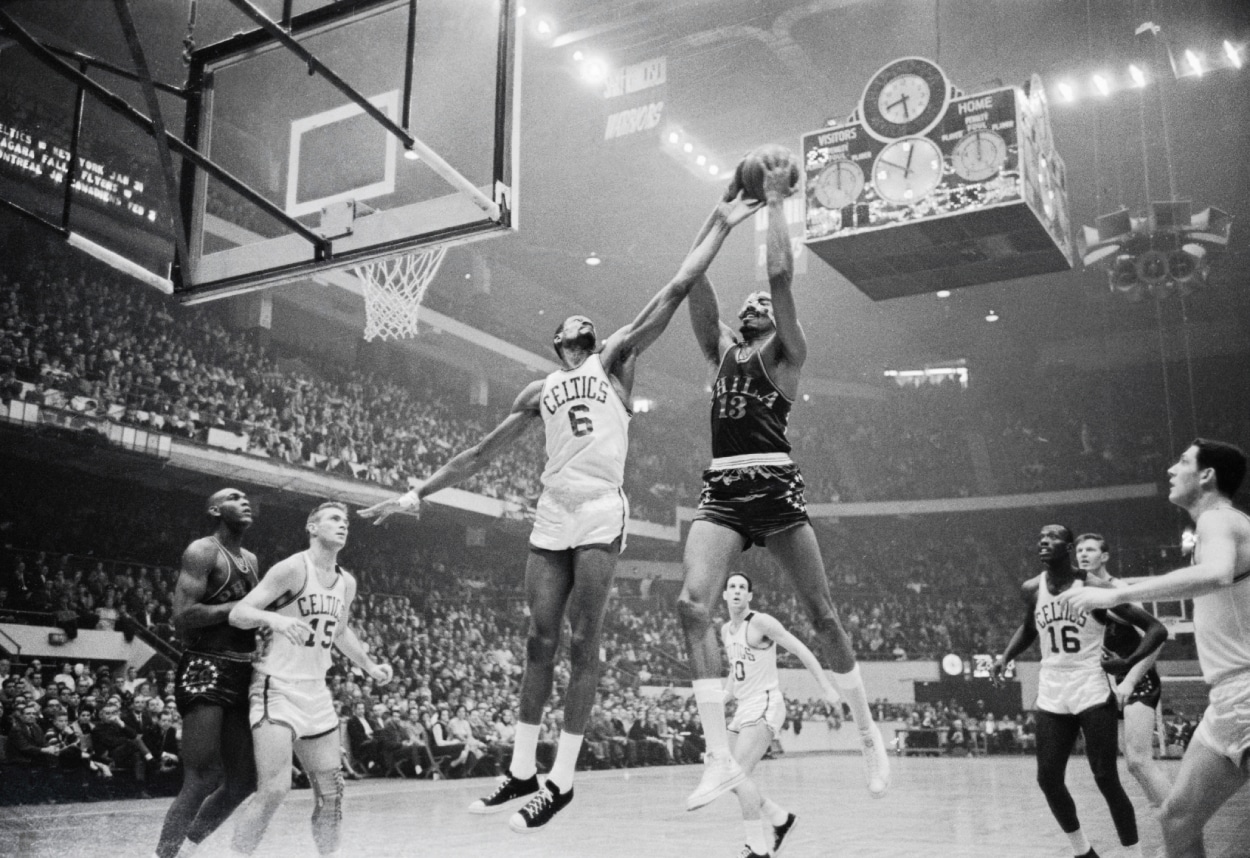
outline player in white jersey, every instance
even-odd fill
[[[1128,670],[1111,670],[1113,688],[1124,729],[1124,755],[1127,767],[1142,788],[1152,806],[1160,807],[1170,788],[1170,781],[1152,757],[1157,710],[1161,697],[1161,681],[1154,664],[1161,651],[1157,650]],[[1128,583],[1112,576],[1106,567],[1111,557],[1106,539],[1099,533],[1084,533],[1076,538],[1076,561],[1087,586],[1123,587]],[[1111,615],[1104,639],[1104,646],[1114,655],[1127,656],[1136,648],[1139,636],[1135,629]]]
[[[731,619],[721,627],[721,636],[730,666],[725,688],[725,699],[737,698],[737,710],[728,727],[732,755],[748,777],[734,788],[740,802],[746,839],[738,858],[759,858],[780,853],[797,820],[795,815],[762,795],[751,776],[773,740],[780,733],[786,717],[785,701],[780,689],[776,663],[778,645],[796,655],[820,685],[828,701],[840,707],[840,698],[815,655],[773,616],[751,610],[753,588],[751,580],[740,572],[728,576],[723,595]]]
[[[1112,590],[1089,588],[1064,598],[1075,607],[1085,611],[1134,601],[1193,598],[1195,638],[1204,678],[1211,687],[1209,705],[1185,753],[1180,770],[1164,803],[1161,817],[1166,853],[1171,858],[1198,858],[1206,855],[1202,829],[1215,812],[1250,778],[1250,519],[1231,503],[1245,477],[1247,462],[1244,452],[1233,444],[1198,438],[1169,469],[1171,502],[1185,510],[1196,524],[1193,565]]]
[[[530,624],[513,753],[509,768],[494,793],[471,804],[471,813],[494,813],[508,808],[516,799],[533,796],[509,821],[515,832],[538,831],[572,800],[575,765],[594,701],[599,673],[599,636],[617,557],[624,544],[628,508],[622,489],[635,359],[659,337],[694,284],[703,276],[730,230],[759,207],[741,196],[719,204],[673,279],[651,299],[633,321],[600,342],[594,324],[583,315],[570,316],[556,329],[553,343],[561,368],[525,387],[502,422],[473,447],[453,457],[416,490],[361,511],[361,516],[381,521],[398,511],[419,512],[421,500],[474,474],[541,419],[546,429],[546,462],[525,571]],[[537,778],[536,751],[543,710],[552,690],[554,663],[566,608],[571,629],[570,678],[564,702],[564,722],[552,771],[541,788]]]
[[[315,792],[311,834],[320,855],[338,855],[343,784],[340,768],[339,724],[325,680],[334,647],[383,686],[391,680],[391,666],[374,662],[348,623],[349,610],[356,593],[356,580],[337,565],[337,556],[347,542],[348,516],[346,505],[331,502],[319,505],[308,517],[309,549],[277,563],[230,612],[231,626],[262,630],[250,695],[250,709],[258,782],[256,794],[239,815],[231,845],[234,855],[253,855],[272,817],[290,790],[292,754],[297,753]]]
[[[1073,799],[1065,784],[1066,766],[1079,734],[1084,734],[1087,758],[1096,784],[1106,801],[1126,855],[1142,858],[1134,809],[1120,781],[1117,769],[1117,705],[1102,661],[1103,637],[1108,619],[1104,611],[1073,610],[1059,595],[1081,585],[1072,566],[1073,535],[1062,524],[1042,527],[1037,550],[1044,572],[1023,584],[1022,595],[1027,614],[995,666],[994,677],[1000,681],[1004,667],[1040,639],[1042,656],[1037,703],[1037,781],[1055,818],[1069,839],[1076,858],[1096,858],[1096,854],[1081,828]],[[1132,604],[1112,609],[1117,617],[1143,630],[1137,649],[1122,662],[1126,671],[1157,650],[1167,638],[1167,631],[1156,619]]]

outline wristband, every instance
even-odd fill
[[[401,510],[410,511],[419,506],[421,500],[415,491],[409,491],[399,497],[397,502]]]

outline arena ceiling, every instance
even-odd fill
[[[548,354],[550,332],[565,314],[586,313],[606,331],[625,323],[675,271],[720,186],[667,154],[658,138],[605,141],[603,90],[582,80],[575,50],[615,68],[663,56],[667,62],[664,116],[726,166],[755,144],[779,141],[797,148],[800,135],[851,113],[870,74],[893,58],[910,55],[932,57],[965,92],[1025,82],[1035,72],[1052,88],[1063,78],[1085,83],[1098,70],[1119,77],[1151,44],[1134,29],[1151,20],[1176,53],[1191,46],[1218,60],[1224,39],[1244,46],[1250,39],[1250,7],[1235,0],[1187,3],[1073,0],[526,0],[522,109],[520,234],[452,251],[426,302],[439,312],[540,355]],[[1131,304],[1110,293],[1102,270],[1068,272],[961,289],[944,300],[927,295],[874,303],[819,259],[810,256],[796,293],[811,346],[806,383],[831,390],[844,383],[880,384],[881,370],[966,357],[974,373],[991,368],[1029,378],[1039,364],[1063,365],[1065,353],[1116,364],[1115,345],[1180,330],[1179,302]],[[1178,197],[1225,210],[1236,218],[1229,257],[1213,287],[1186,302],[1191,338],[1199,353],[1245,350],[1250,338],[1250,309],[1245,264],[1250,258],[1250,69],[1218,68],[1203,75],[1165,81],[1166,140],[1159,101],[1128,90],[1051,106],[1055,141],[1068,166],[1072,220],[1078,226],[1123,205],[1144,210],[1143,125],[1153,199],[1166,199],[1168,146]],[[41,38],[128,66],[130,61],[111,3],[62,0],[11,0],[0,4]],[[186,72],[180,58],[189,4],[163,0],[130,0],[157,78],[180,84]],[[700,389],[706,377],[683,319],[678,320],[640,372],[639,390],[656,398]],[[754,237],[747,226],[734,234],[711,271],[727,313],[755,286]],[[196,38],[201,46],[251,26],[228,3],[199,2]],[[478,253],[491,270],[489,294],[465,280]],[[510,383],[533,372],[518,367],[491,376]],[[420,344],[426,353],[445,351],[433,333]],[[550,34],[532,30],[542,17],[552,22]],[[258,3],[277,17],[280,0]],[[594,268],[583,261],[593,253],[603,261]]]

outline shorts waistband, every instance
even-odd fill
[[[254,657],[254,653],[241,653],[222,651],[209,651],[192,649],[188,649],[184,652],[189,655],[199,656],[243,663],[251,663]]]
[[[760,453],[714,458],[709,466],[709,470],[726,470],[739,468],[792,465],[793,461],[787,453]]]

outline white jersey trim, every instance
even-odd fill
[[[709,470],[724,470],[750,467],[781,466],[793,464],[791,457],[786,453],[760,453],[756,454],[742,454],[733,456],[714,458],[711,463]]]

